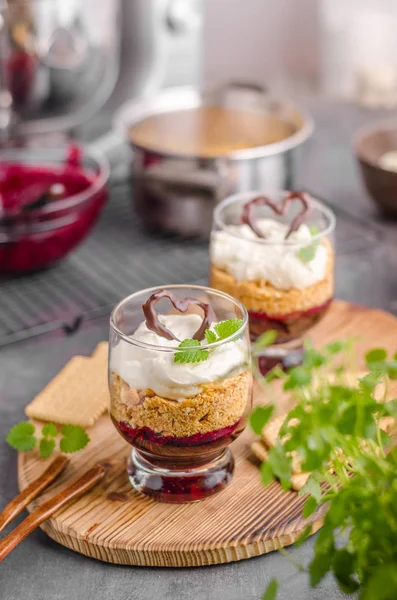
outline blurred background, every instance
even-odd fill
[[[208,265],[208,241],[213,209],[218,201],[236,190],[285,188],[304,189],[328,203],[337,214],[337,296],[397,311],[396,274],[397,154],[397,4],[390,0],[151,0],[0,0],[0,345],[51,331],[74,333],[85,321],[106,318],[112,306],[123,296],[145,286],[169,283],[206,281]],[[262,139],[256,139],[258,127],[236,118],[214,122],[206,109],[214,106],[262,118]],[[194,120],[182,121],[185,111],[197,111]],[[172,113],[175,118],[164,124],[158,116]]]

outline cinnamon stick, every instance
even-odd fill
[[[103,477],[106,471],[105,467],[101,464],[97,464],[86,472],[69,486],[42,504],[35,510],[7,536],[0,541],[0,562],[22,541],[31,533],[54,513],[73,500],[83,495],[97,484]]]
[[[0,532],[34,499],[56,479],[65,468],[69,462],[69,460],[65,455],[60,455],[53,460],[45,471],[37,478],[32,482],[6,506],[4,510],[0,514]]]

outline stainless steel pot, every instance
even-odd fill
[[[258,189],[291,189],[294,184],[295,161],[300,147],[313,132],[313,121],[290,102],[273,98],[257,86],[234,84],[211,93],[202,93],[190,88],[172,88],[164,91],[153,98],[144,98],[124,105],[116,114],[116,129],[128,138],[128,133],[135,124],[150,116],[172,111],[177,111],[206,106],[218,106],[270,115],[291,126],[292,134],[278,142],[258,147],[229,151],[224,155],[212,157],[189,155],[182,152],[163,152],[132,143],[135,183],[133,200],[135,208],[149,228],[159,232],[177,234],[188,237],[207,238],[210,232],[213,208],[221,199],[232,193]]]

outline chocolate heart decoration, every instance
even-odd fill
[[[257,197],[251,200],[244,205],[241,220],[242,224],[247,224],[259,238],[266,238],[260,230],[253,216],[253,208],[257,205],[265,205],[272,209],[274,213],[280,216],[286,215],[290,203],[297,199],[302,205],[302,209],[293,220],[287,233],[284,239],[288,239],[291,233],[297,230],[304,221],[311,208],[309,198],[304,192],[290,192],[278,203],[273,202],[272,200],[264,196]]]
[[[180,341],[170,330],[160,323],[157,312],[155,310],[155,306],[157,302],[164,298],[168,298],[173,306],[181,313],[186,313],[191,305],[196,305],[203,309],[204,313],[203,320],[199,328],[192,337],[197,340],[201,340],[204,338],[205,330],[209,328],[211,324],[215,319],[215,315],[210,305],[193,298],[187,298],[180,300],[167,290],[161,290],[151,295],[142,307],[145,316],[147,328],[168,340],[175,340]]]

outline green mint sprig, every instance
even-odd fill
[[[285,489],[291,487],[292,457],[296,456],[301,460],[302,470],[312,472],[300,494],[306,497],[302,513],[306,520],[322,505],[328,504],[324,524],[315,542],[313,558],[307,568],[300,564],[299,569],[308,572],[312,587],[316,587],[328,573],[332,573],[343,593],[357,593],[360,600],[386,600],[397,597],[397,548],[394,540],[397,530],[397,487],[396,483],[397,461],[397,448],[390,449],[391,439],[380,427],[382,417],[397,417],[397,399],[388,399],[389,380],[397,377],[397,354],[390,358],[384,348],[375,348],[364,356],[369,373],[355,381],[349,375],[355,369],[351,366],[353,341],[335,341],[319,350],[308,347],[302,365],[286,372],[276,368],[273,378],[280,379],[292,396],[294,407],[287,415],[281,428],[277,445],[269,450],[268,460],[261,466],[261,478],[265,486],[278,478]],[[274,413],[271,405],[256,408],[250,418],[251,427],[258,435]],[[296,543],[300,545],[312,532],[310,521]],[[263,598],[276,598],[276,587],[272,581]],[[268,393],[272,394],[272,386],[267,384]],[[384,385],[380,399],[379,384]]]
[[[38,439],[35,426],[30,421],[24,421],[13,426],[8,433],[6,439],[7,443],[15,449],[21,452],[32,450],[38,445],[38,447],[41,458],[45,459],[51,456],[56,447],[56,440],[61,432],[59,443],[60,450],[65,453],[72,453],[81,450],[89,443],[90,439],[87,433],[82,427],[75,425],[64,425],[59,433],[57,426],[52,423],[48,423],[43,426],[41,430],[41,438]]]
[[[178,346],[178,351],[174,355],[174,363],[196,363],[201,362],[208,359],[209,354],[208,350],[200,349],[200,341],[193,339],[184,339]]]
[[[209,358],[209,350],[201,349],[200,341],[193,339],[184,339],[178,346],[174,356],[174,363],[196,363],[204,361]],[[231,336],[239,330],[244,322],[240,319],[235,318],[223,321],[216,324],[212,330],[208,329],[205,332],[205,337],[208,344],[212,344],[226,339]]]
[[[313,242],[309,246],[303,247],[298,251],[298,255],[302,262],[305,263],[311,262],[314,258],[316,254],[317,248],[320,242],[318,240]],[[310,226],[309,229],[312,236],[313,237],[319,234],[320,230],[315,226]]]

